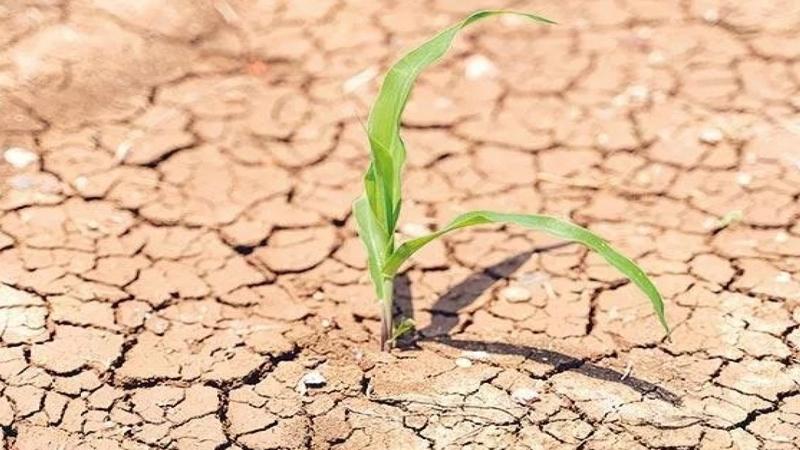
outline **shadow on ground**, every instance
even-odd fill
[[[625,385],[644,395],[649,395],[675,405],[680,405],[681,401],[678,395],[650,382],[627,375],[616,370],[600,366],[585,360],[554,351],[528,346],[486,341],[455,339],[447,335],[458,325],[458,312],[473,303],[484,292],[498,281],[510,275],[522,266],[533,254],[552,250],[573,244],[567,242],[541,247],[515,255],[487,268],[472,274],[440,296],[431,309],[433,312],[431,324],[417,331],[417,338],[405,342],[407,346],[423,341],[432,341],[464,350],[482,350],[492,354],[518,355],[537,362],[553,366],[556,372],[573,371],[593,378]],[[408,318],[414,318],[412,301],[413,295],[411,283],[407,275],[403,274],[397,277],[395,287],[395,313]]]

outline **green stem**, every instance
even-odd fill
[[[381,351],[388,351],[391,344],[391,339],[393,331],[393,297],[394,277],[384,279],[383,286],[384,298],[378,300],[381,302]]]

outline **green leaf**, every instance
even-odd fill
[[[496,223],[514,224],[530,229],[542,231],[557,237],[580,243],[601,255],[609,263],[626,276],[648,296],[660,322],[669,335],[669,327],[665,319],[663,299],[655,286],[643,271],[632,261],[611,247],[608,242],[586,229],[570,222],[546,215],[511,214],[488,211],[473,211],[458,216],[444,228],[428,235],[405,242],[389,256],[383,268],[383,276],[393,277],[406,260],[426,244],[445,234],[458,229],[476,225]]]
[[[413,319],[409,318],[405,318],[394,328],[390,342],[395,342],[402,337],[416,328],[416,325]]]
[[[500,14],[513,14],[523,16],[544,23],[554,23],[547,19],[536,15],[502,10],[486,10],[476,12],[454,25],[444,30],[409,53],[392,66],[383,81],[380,91],[371,111],[368,124],[368,133],[372,156],[370,166],[365,177],[365,191],[370,206],[376,218],[389,237],[392,237],[400,211],[401,185],[401,174],[405,159],[406,150],[399,133],[402,114],[410,95],[414,82],[422,71],[439,59],[446,53],[458,31],[481,19]]]
[[[368,204],[366,198],[362,196],[357,199],[353,205],[353,210],[358,227],[358,231],[367,251],[369,272],[375,288],[378,299],[383,299],[387,298],[387,294],[384,290],[384,286],[382,272],[381,268],[385,263],[388,254],[387,247],[387,243],[388,239],[385,232],[379,224]]]

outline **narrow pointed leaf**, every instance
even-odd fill
[[[399,205],[401,193],[401,173],[405,158],[405,147],[399,133],[402,114],[410,95],[414,83],[422,71],[444,55],[458,32],[465,27],[481,19],[500,14],[514,14],[545,23],[554,23],[548,19],[535,15],[510,11],[496,10],[477,11],[455,25],[444,30],[409,53],[392,66],[383,81],[380,91],[371,111],[367,128],[372,155],[371,163],[365,179],[366,192],[370,207],[385,230],[391,235],[396,225],[400,209]]]
[[[627,277],[647,295],[661,324],[669,335],[669,327],[665,319],[663,299],[655,286],[643,271],[631,260],[614,249],[605,240],[586,229],[567,221],[546,215],[511,214],[488,211],[473,211],[458,216],[444,228],[428,235],[405,242],[390,255],[383,268],[383,276],[393,276],[404,262],[417,251],[428,243],[445,234],[458,229],[481,224],[502,223],[518,225],[529,229],[538,230],[560,238],[580,243],[601,255],[604,259]]]

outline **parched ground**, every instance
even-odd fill
[[[0,371],[0,442],[14,450],[472,449],[796,449],[800,444],[800,6],[796,1],[619,0],[510,2],[497,4],[540,12],[562,23],[552,28],[507,17],[476,26],[460,38],[451,57],[424,76],[406,113],[410,157],[402,235],[415,236],[465,209],[484,208],[553,213],[591,227],[643,264],[665,295],[675,336],[667,343],[643,294],[584,249],[518,229],[487,229],[457,234],[422,253],[397,283],[399,315],[415,317],[419,333],[390,355],[377,352],[378,316],[349,209],[368,159],[362,123],[387,65],[427,36],[487,2],[468,1],[288,0],[6,0],[0,3]]]

